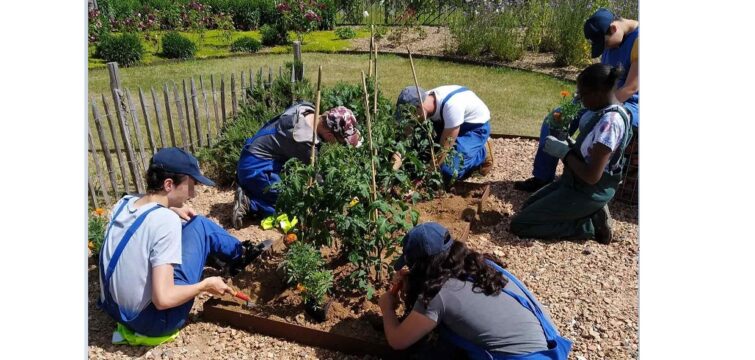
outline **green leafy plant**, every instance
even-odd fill
[[[288,43],[288,34],[284,26],[281,23],[272,25],[268,24],[263,25],[260,29],[261,39],[263,44],[267,46],[282,45]]]
[[[561,99],[557,108],[550,112],[547,117],[546,120],[554,136],[566,138],[565,137],[571,123],[582,108],[580,101],[567,90],[563,90],[561,93]]]
[[[325,301],[327,293],[332,289],[334,281],[333,273],[329,270],[319,270],[311,273],[304,277],[301,283],[304,289],[303,289],[302,294],[305,301],[310,301],[314,302],[316,308],[321,308]]]
[[[174,31],[171,31],[162,36],[162,55],[168,58],[179,59],[189,59],[193,58],[197,50],[196,45],[189,39]]]
[[[231,46],[231,52],[242,52],[255,53],[260,50],[262,44],[257,40],[253,38],[245,36],[240,38],[233,42]]]
[[[590,63],[590,45],[584,37],[584,23],[599,7],[608,5],[608,0],[563,0],[558,2],[555,7],[554,24],[556,44],[555,49],[554,48],[556,65],[561,66],[572,65],[581,66]]]
[[[141,60],[144,53],[144,48],[139,38],[139,36],[133,33],[127,33],[120,35],[108,35],[102,38],[96,48],[95,56],[103,59],[107,62],[118,62],[119,65],[126,67],[137,64]]]
[[[299,241],[292,243],[289,249],[282,264],[286,274],[288,283],[291,284],[303,283],[308,275],[309,276],[322,268],[324,264],[321,254],[313,245]]]
[[[102,244],[104,240],[105,232],[108,223],[108,219],[104,210],[100,208],[97,208],[89,214],[88,225],[88,237],[89,247],[95,257],[99,254]]]
[[[335,30],[335,34],[341,39],[350,39],[355,37],[356,36],[356,32],[352,29],[348,27],[340,27],[342,28],[338,28]]]

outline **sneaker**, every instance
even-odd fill
[[[233,226],[237,231],[241,228],[243,223],[243,219],[247,213],[249,206],[249,200],[240,186],[238,186],[235,192],[233,209],[232,218],[232,222]]]
[[[523,181],[516,181],[514,184],[514,188],[518,190],[525,191],[531,193],[536,191],[550,183],[550,181],[544,181],[539,179],[535,177],[533,177]]]
[[[480,168],[480,174],[484,176],[488,174],[492,169],[494,164],[493,151],[492,146],[490,141],[489,139],[486,143],[487,152],[486,157],[483,163]]]
[[[612,239],[612,231],[611,226],[613,222],[609,212],[608,205],[605,206],[592,215],[591,219],[593,223],[595,230],[595,240],[600,243],[606,245],[611,243]]]

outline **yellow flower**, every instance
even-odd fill
[[[105,212],[105,210],[101,208],[96,208],[94,211],[94,213],[98,216],[103,216]]]
[[[568,97],[570,94],[570,92],[566,90],[562,90],[560,93],[561,96],[564,97]]]
[[[359,203],[359,199],[356,197],[354,197],[350,202],[348,208],[354,207],[355,206]]]

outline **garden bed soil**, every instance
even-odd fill
[[[614,222],[614,240],[608,247],[592,241],[542,241],[518,238],[508,231],[511,216],[516,213],[529,194],[513,189],[513,182],[530,177],[537,141],[521,139],[492,139],[496,162],[490,174],[467,182],[491,183],[491,191],[483,213],[493,210],[500,213],[501,219],[494,223],[474,223],[466,243],[475,250],[496,255],[504,260],[509,268],[537,297],[551,317],[560,333],[575,342],[570,359],[638,359],[638,208],[614,201],[609,205]],[[202,293],[195,299],[189,319],[176,341],[152,348],[111,345],[110,340],[116,323],[94,305],[100,292],[96,261],[89,266],[88,354],[91,359],[362,359],[365,358],[293,342],[253,332],[236,330],[226,325],[209,322],[202,316],[205,303],[211,296]],[[197,196],[188,204],[223,226],[241,240],[257,241],[281,236],[278,232],[260,230],[258,222],[247,220],[241,230],[233,230],[230,223],[234,190],[197,186]],[[217,276],[218,272],[207,267],[204,276]],[[349,323],[345,322],[339,326],[348,329]]]

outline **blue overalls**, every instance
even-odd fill
[[[104,256],[102,250],[100,254],[99,263],[101,283],[105,299],[98,299],[97,305],[116,321],[125,325],[133,331],[149,336],[162,336],[171,333],[184,325],[193,305],[193,299],[181,305],[166,310],[158,310],[152,302],[139,313],[134,316],[128,316],[122,312],[110,293],[110,281],[123,251],[132,237],[137,231],[149,214],[162,206],[158,204],[142,213],[126,232],[116,248],[108,264],[107,269],[103,268]],[[237,239],[229,234],[220,226],[203,216],[198,215],[182,225],[182,264],[174,266],[174,284],[179,285],[191,285],[200,282],[207,256],[213,254],[226,261],[232,262],[240,259],[243,251],[241,244]],[[105,235],[105,242],[107,242],[109,233],[116,219],[128,202],[128,196],[123,201],[115,213]],[[102,248],[107,249],[104,242]]]
[[[572,341],[561,336],[556,329],[546,317],[535,301],[533,296],[521,282],[513,275],[490,260],[485,260],[488,264],[517,286],[525,295],[525,298],[507,289],[501,290],[516,300],[524,307],[533,313],[538,320],[544,332],[548,349],[541,351],[525,354],[511,355],[495,352],[488,351],[476,344],[452,332],[452,331],[443,325],[440,329],[440,334],[443,339],[466,351],[469,359],[476,360],[566,360],[572,348]]]
[[[239,161],[237,167],[237,179],[239,184],[249,199],[250,200],[249,209],[251,213],[258,213],[264,216],[272,215],[275,211],[275,206],[278,196],[278,191],[269,187],[274,184],[281,181],[280,173],[284,164],[272,159],[264,159],[254,155],[249,149],[257,138],[273,135],[277,132],[276,127],[278,118],[277,117],[267,122],[252,138],[246,141],[242,149]]]
[[[622,66],[625,72],[617,84],[617,88],[623,87],[631,65],[631,53],[633,45],[639,34],[639,27],[636,30],[628,34],[620,46],[615,49],[605,49],[601,57],[601,63],[613,66]],[[550,128],[544,118],[540,133],[538,148],[535,157],[532,175],[536,178],[548,182],[554,179],[559,159],[549,155],[543,151],[545,139],[550,133]],[[630,115],[632,127],[639,128],[639,91],[624,102],[623,105]],[[581,117],[582,112],[573,119],[568,132],[572,135],[577,130],[580,116]]]
[[[618,112],[624,121],[625,131],[621,144],[613,153],[609,162],[609,170],[616,164],[620,165],[611,172],[604,170],[600,180],[596,184],[590,185],[580,179],[567,166],[559,180],[547,185],[530,196],[511,220],[510,231],[522,238],[553,239],[594,239],[595,229],[590,216],[601,209],[613,198],[626,166],[624,151],[632,135],[630,121],[626,115],[615,107],[598,112],[582,127],[571,152],[581,159],[580,149],[587,136],[606,112]]]
[[[454,148],[457,152],[454,157],[450,155],[443,164],[441,164],[440,170],[445,182],[452,179],[461,180],[466,179],[472,172],[480,167],[485,160],[487,153],[486,143],[491,134],[490,124],[489,120],[484,123],[478,124],[463,123],[460,128]],[[440,118],[440,122],[432,122],[436,133],[435,143],[439,142],[441,134],[444,129],[445,121],[443,113],[444,108],[448,100],[458,93],[471,90],[465,87],[460,87],[447,95],[442,102],[439,110]]]

